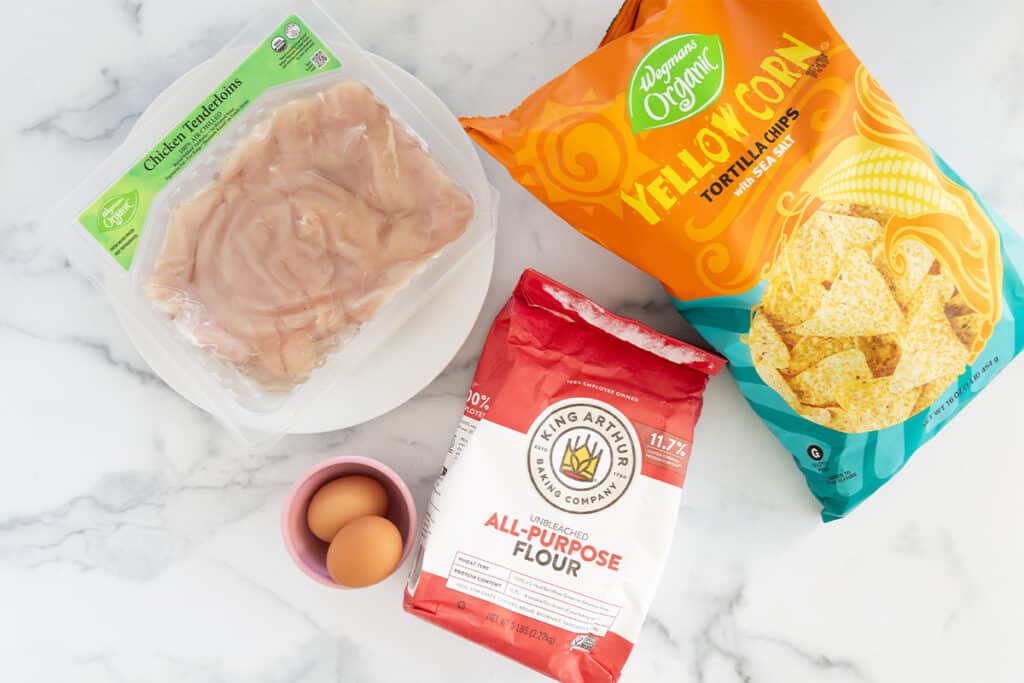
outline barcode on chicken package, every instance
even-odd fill
[[[310,57],[310,62],[315,68],[320,69],[328,63],[330,58],[325,53],[323,50],[318,50]]]

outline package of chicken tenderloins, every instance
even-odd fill
[[[331,386],[343,381],[434,294],[444,277],[494,234],[494,194],[475,157],[458,148],[462,138],[413,103],[424,94],[412,85],[398,86],[314,0],[292,0],[258,15],[215,56],[181,78],[143,115],[126,142],[56,209],[55,220],[66,233],[71,258],[105,290],[126,326],[144,337],[153,358],[227,427],[251,445],[270,445]]]

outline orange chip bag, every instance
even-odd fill
[[[791,451],[830,520],[842,517],[890,478],[1024,346],[1024,250],[1018,237],[915,133],[813,0],[627,0],[598,49],[534,93],[507,116],[463,118],[467,133],[508,168],[514,178],[578,230],[661,280],[683,315],[726,357],[748,401]]]

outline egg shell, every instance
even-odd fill
[[[388,519],[378,516],[366,516],[349,522],[334,537],[327,551],[326,562],[328,573],[336,583],[351,588],[359,588],[374,584],[388,577],[399,565],[403,549],[402,537],[396,526]]]
[[[370,515],[384,515],[388,508],[388,495],[383,485],[372,477],[361,475],[352,475],[339,478],[329,482],[320,488],[312,497],[307,509],[307,524],[311,532],[320,539],[329,543],[343,526],[355,519]]]

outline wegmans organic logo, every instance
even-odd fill
[[[725,64],[723,46],[718,35],[684,34],[671,37],[655,45],[638,64],[631,78],[627,99],[628,112],[634,133],[664,127],[689,119],[708,108],[721,94],[725,80]]]
[[[586,514],[605,509],[619,500],[632,482],[641,450],[636,432],[627,418],[610,405],[594,400],[578,398],[559,402],[550,407],[535,420],[528,433],[529,441],[527,460],[530,479],[539,494],[549,503],[560,510],[576,514]]]
[[[121,228],[129,224],[137,214],[139,199],[137,189],[126,193],[114,195],[106,199],[99,209],[98,222],[100,231],[105,232]]]

